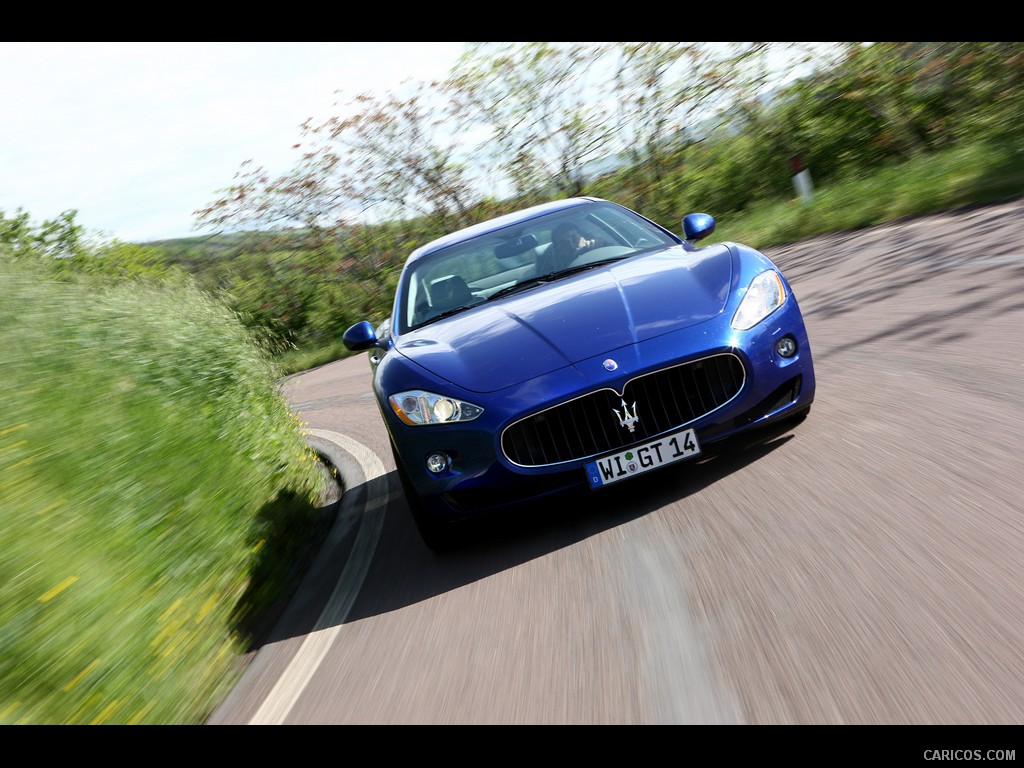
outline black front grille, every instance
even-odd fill
[[[621,395],[610,389],[602,389],[530,416],[508,427],[502,435],[502,449],[509,461],[521,466],[545,466],[586,458],[617,450],[679,428],[723,406],[741,391],[745,378],[742,363],[734,354],[725,353],[661,370],[631,380],[626,384]],[[619,424],[634,417],[633,430]]]

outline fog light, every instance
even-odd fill
[[[797,345],[794,339],[790,336],[786,336],[776,342],[775,349],[778,355],[783,358],[790,358],[796,353]]]
[[[429,455],[426,460],[427,469],[434,474],[440,474],[446,470],[450,464],[450,459],[444,452],[436,452]]]

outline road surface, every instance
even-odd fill
[[[285,393],[319,445],[334,453],[347,483],[338,520],[293,608],[210,723],[365,724],[1020,724],[1024,717],[1024,201],[1018,200],[765,249],[786,271],[806,316],[818,379],[817,400],[807,421],[733,455],[669,468],[596,494],[590,506],[530,510],[523,521],[490,530],[465,549],[439,557],[423,546],[410,520],[370,388],[370,370],[364,354],[289,379]]]

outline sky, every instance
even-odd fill
[[[341,114],[338,109],[358,93],[387,94],[409,81],[425,81],[446,76],[463,49],[463,42],[0,42],[0,157],[0,210],[8,219],[21,210],[36,225],[74,209],[76,222],[97,237],[137,243],[197,235],[195,211],[214,201],[230,185],[245,160],[276,174],[287,172],[299,157],[293,146],[301,140],[301,123]]]

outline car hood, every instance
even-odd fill
[[[430,372],[469,391],[488,392],[511,386],[544,374],[673,331],[703,322],[720,314],[727,301],[732,274],[732,256],[725,244],[689,251],[680,246],[618,262],[490,302],[400,336],[393,349]]]

